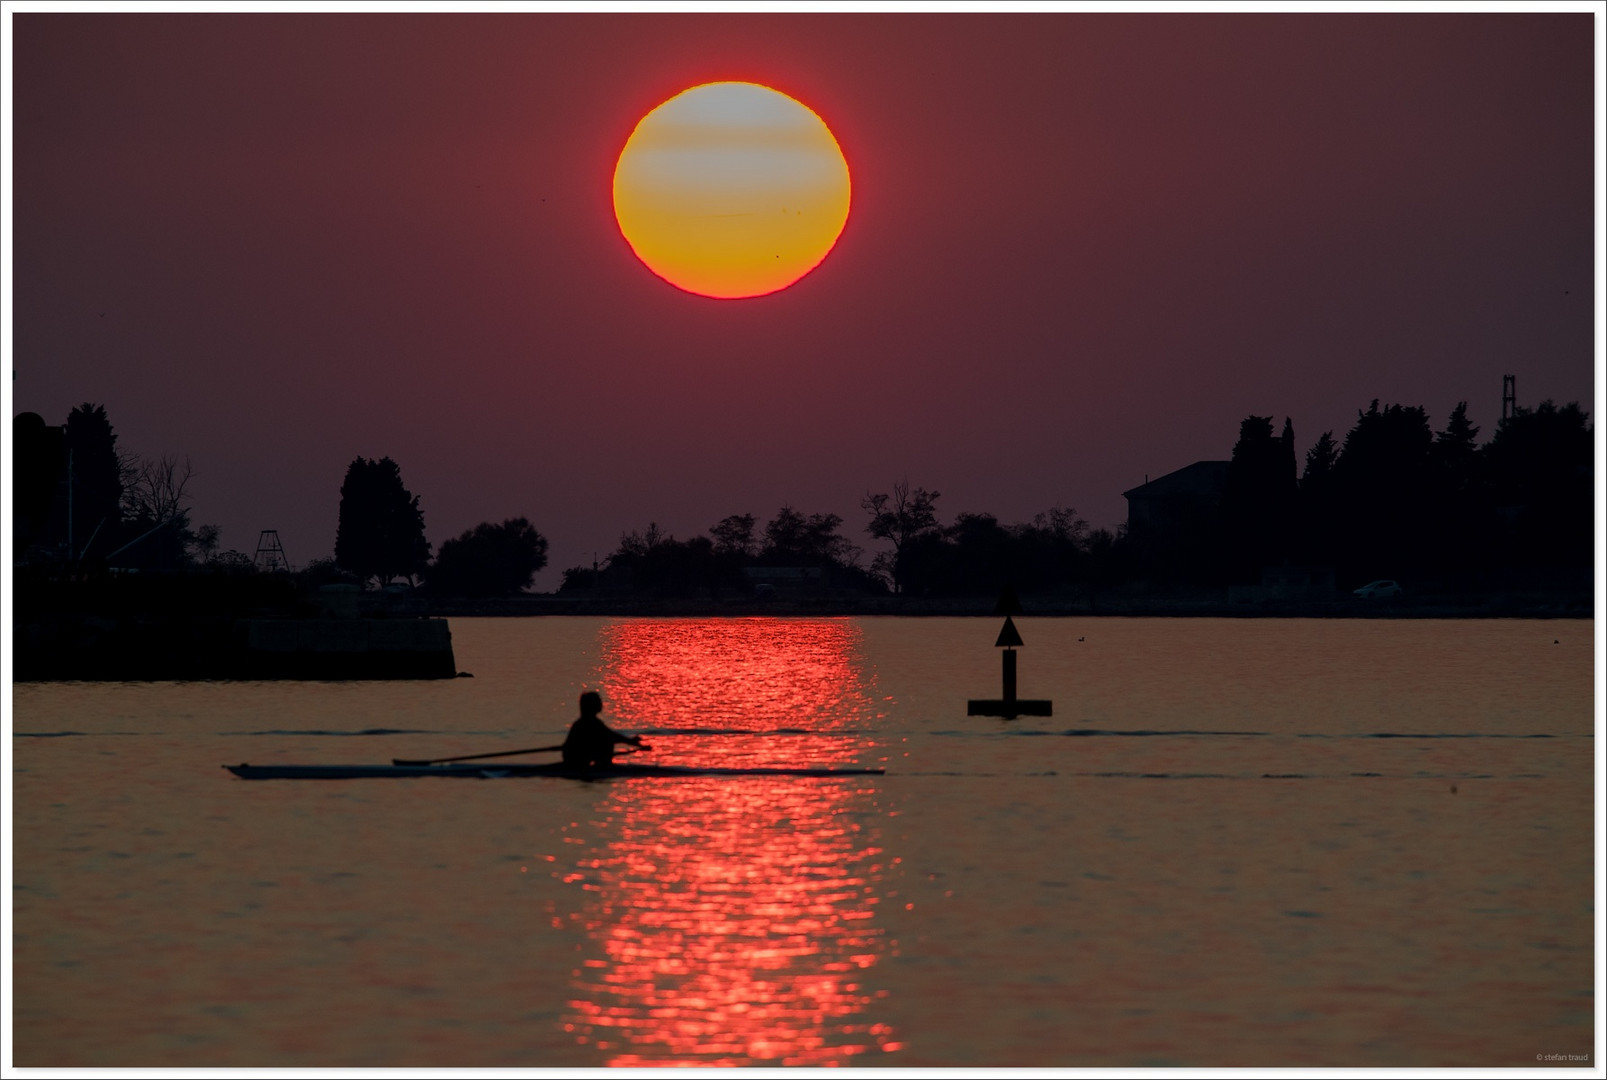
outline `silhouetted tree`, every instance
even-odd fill
[[[751,514],[727,516],[708,530],[713,539],[714,549],[717,554],[736,557],[744,561],[756,556],[758,545],[755,535],[756,518]]]
[[[671,538],[653,547],[635,568],[637,586],[655,595],[664,596],[712,595],[724,587],[733,587],[733,567],[730,562],[716,556],[712,540],[705,536],[695,536],[683,542]]]
[[[203,524],[194,530],[192,545],[196,560],[203,563],[208,563],[214,560],[220,543],[220,528],[214,524]]]
[[[125,464],[116,445],[117,437],[109,421],[104,407],[86,402],[69,412],[65,432],[71,512],[70,529],[64,519],[58,541],[65,542],[70,535],[74,549],[70,557],[76,561],[94,539],[98,551],[110,550],[103,545],[119,533],[125,476]]]
[[[524,517],[504,520],[500,525],[487,522],[442,543],[435,561],[425,572],[425,584],[431,591],[444,595],[471,597],[499,597],[516,595],[530,586],[536,573],[546,566],[548,542]]]
[[[124,484],[122,512],[125,525],[106,556],[117,565],[150,569],[173,569],[194,563],[198,534],[190,529],[190,509],[187,503],[188,486],[195,473],[187,457],[182,461],[169,453],[153,459],[131,455],[123,456]],[[211,545],[216,548],[216,526],[203,526],[211,531]]]
[[[129,461],[131,481],[123,488],[123,514],[131,519],[157,523],[188,515],[188,509],[185,505],[187,490],[194,473],[188,457],[181,462],[175,456],[164,454],[156,459],[133,459]]]
[[[1297,489],[1293,426],[1287,417],[1281,437],[1274,437],[1271,417],[1250,416],[1243,420],[1228,470],[1224,512],[1229,541],[1229,572],[1241,579],[1257,579],[1262,566],[1288,558],[1292,540]]]
[[[1336,535],[1339,514],[1334,489],[1334,470],[1340,451],[1331,432],[1323,433],[1307,452],[1298,490],[1298,509],[1299,535],[1296,546],[1300,559],[1311,564],[1330,566],[1334,563],[1340,541]]]
[[[656,522],[650,522],[644,531],[632,531],[621,535],[619,548],[615,557],[643,557],[660,544],[671,541],[673,537],[660,529]]]
[[[1115,532],[1105,529],[1096,529],[1087,535],[1085,571],[1082,576],[1091,609],[1097,610],[1101,593],[1116,583],[1129,579],[1133,574],[1133,556],[1124,527]]]
[[[1035,515],[1031,522],[1012,526],[1008,530],[1012,540],[1013,554],[1010,580],[1024,591],[1042,591],[1063,589],[1083,579],[1090,535],[1088,523],[1072,508],[1053,507],[1047,511]]]
[[[1278,473],[1278,483],[1282,496],[1286,501],[1292,498],[1297,486],[1296,476],[1297,462],[1294,432],[1291,419],[1287,416],[1280,437],[1280,451]]]
[[[860,505],[871,516],[865,530],[875,539],[886,540],[892,544],[892,551],[879,553],[872,561],[872,571],[880,574],[892,583],[895,592],[903,590],[904,583],[900,576],[901,557],[909,545],[918,538],[935,536],[939,529],[934,505],[941,493],[920,488],[911,489],[907,481],[894,483],[891,497],[886,494],[867,494]]]
[[[105,558],[121,566],[164,569],[174,569],[213,560],[219,543],[219,527],[208,524],[192,529],[189,487],[196,474],[188,457],[181,459],[166,452],[155,459],[120,453],[124,478],[122,514],[123,526]]]
[[[954,522],[944,532],[946,547],[942,578],[934,590],[948,595],[985,595],[999,592],[1007,584],[1017,584],[1018,572],[1014,539],[992,514],[963,512],[957,515]]]
[[[570,594],[582,591],[594,590],[600,586],[602,575],[601,568],[596,566],[575,566],[563,570],[559,594]]]
[[[858,551],[838,532],[843,518],[834,514],[813,514],[806,517],[789,506],[783,506],[765,528],[763,546],[757,558],[759,562],[770,566],[790,565],[805,566],[850,565]]]
[[[1339,453],[1338,447],[1333,438],[1332,431],[1323,433],[1306,455],[1305,466],[1300,482],[1302,489],[1321,487],[1329,482]]]
[[[1088,524],[1071,509],[1057,506],[1025,523],[1004,525],[991,513],[963,512],[946,528],[917,532],[904,541],[893,567],[906,594],[928,596],[995,596],[1007,585],[1023,592],[1041,593],[1066,588],[1077,582],[1083,572]]]
[[[1358,411],[1357,423],[1346,436],[1340,456],[1335,466],[1335,473],[1349,484],[1369,487],[1375,492],[1407,490],[1420,483],[1431,452],[1433,438],[1425,409],[1394,404],[1381,410],[1375,398],[1366,412]]]
[[[1483,453],[1488,477],[1488,496],[1501,522],[1500,555],[1507,564],[1524,564],[1536,567],[1584,567],[1592,564],[1593,510],[1593,441],[1590,421],[1577,402],[1558,408],[1549,399],[1534,409],[1516,408],[1512,417],[1503,419]]]
[[[294,575],[298,583],[304,590],[313,591],[325,585],[343,584],[350,585],[362,584],[354,575],[338,567],[332,558],[319,558],[312,560]]]
[[[1447,489],[1465,492],[1474,486],[1478,452],[1476,440],[1479,429],[1471,424],[1466,415],[1467,401],[1461,401],[1453,410],[1448,419],[1445,429],[1437,434],[1431,453],[1433,464],[1438,474],[1437,483]]]
[[[1060,541],[1081,545],[1089,535],[1089,526],[1087,521],[1079,517],[1075,508],[1057,506],[1033,516],[1031,528],[1042,532]]]
[[[578,567],[565,571],[561,593],[598,588],[663,598],[670,597],[714,596],[724,590],[742,589],[741,560],[729,552],[717,552],[713,541],[704,535],[679,542],[655,523],[650,523],[646,530],[622,534],[619,549],[611,555],[599,571]]]
[[[350,464],[342,487],[335,551],[335,564],[362,580],[375,579],[382,586],[401,576],[413,581],[428,566],[430,547],[424,536],[424,524],[418,498],[404,488],[397,463],[388,457],[375,461],[358,457]]]
[[[254,572],[255,567],[253,558],[239,551],[231,549],[217,554],[208,560],[209,568],[222,572],[240,574],[248,574]]]
[[[1482,463],[1476,439],[1479,430],[1468,421],[1466,401],[1458,403],[1431,447],[1425,498],[1432,512],[1426,524],[1440,574],[1464,575],[1487,557],[1492,539],[1493,513],[1483,495]]]
[[[1376,398],[1346,437],[1333,471],[1337,511],[1343,540],[1341,565],[1353,574],[1364,577],[1397,575],[1405,568],[1422,566],[1436,557],[1428,526],[1432,508],[1430,497],[1433,436],[1423,407],[1391,405],[1381,410]]]
[[[181,462],[170,454],[151,461],[120,450],[104,407],[86,403],[70,411],[62,442],[70,456],[61,475],[67,479],[50,517],[50,528],[42,540],[48,546],[64,545],[69,537],[67,507],[71,506],[72,561],[112,559],[118,566],[170,569],[190,564],[197,536],[190,531],[186,489],[193,472],[187,459]]]

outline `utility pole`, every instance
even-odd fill
[[[67,549],[70,562],[75,549],[73,531],[74,508],[73,503],[74,473],[72,449],[69,445],[67,460]],[[67,431],[64,426],[63,431]]]
[[[1516,404],[1515,399],[1515,375],[1508,374],[1503,376],[1502,419],[1503,421],[1512,419],[1515,415]]]

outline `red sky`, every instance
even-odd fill
[[[990,511],[1008,524],[1060,504],[1105,527],[1124,520],[1123,489],[1201,458],[1226,458],[1246,414],[1292,417],[1301,454],[1327,429],[1339,439],[1373,398],[1426,407],[1437,429],[1461,399],[1486,440],[1499,417],[1502,374],[1515,374],[1519,404],[1594,399],[1594,30],[1588,14],[1358,15],[204,15],[16,14],[13,25],[13,409],[58,423],[80,402],[104,403],[125,450],[191,457],[194,520],[223,526],[223,547],[253,552],[260,529],[276,528],[295,565],[332,554],[340,483],[352,457],[394,457],[436,543],[486,520],[526,515],[553,545],[539,588],[651,521],[685,539],[732,513],[837,512],[865,547],[859,499],[900,479],[942,491],[941,512]],[[831,125],[853,170],[853,209],[837,249],[799,285],[764,298],[722,302],[676,291],[637,262],[614,225],[609,189],[616,156],[642,114],[688,86],[723,79],[757,81],[798,97]]]

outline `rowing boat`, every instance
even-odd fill
[[[518,777],[553,777],[590,780],[604,779],[778,776],[797,777],[826,777],[882,775],[886,770],[878,768],[837,768],[707,767],[617,763],[605,768],[576,768],[557,762],[538,764],[323,765],[225,765],[228,771],[244,779],[343,779],[445,777],[487,779]]]

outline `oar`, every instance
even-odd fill
[[[554,752],[563,750],[562,744],[553,746],[474,755],[469,755],[436,759],[393,759],[393,766],[421,766],[462,761],[477,760],[542,752]],[[650,746],[638,742],[632,745],[639,747],[636,752],[650,750]]]
[[[417,766],[501,757],[543,752],[554,752],[562,750],[562,744],[552,746],[491,753],[434,759],[393,759],[393,765],[402,766]]]

